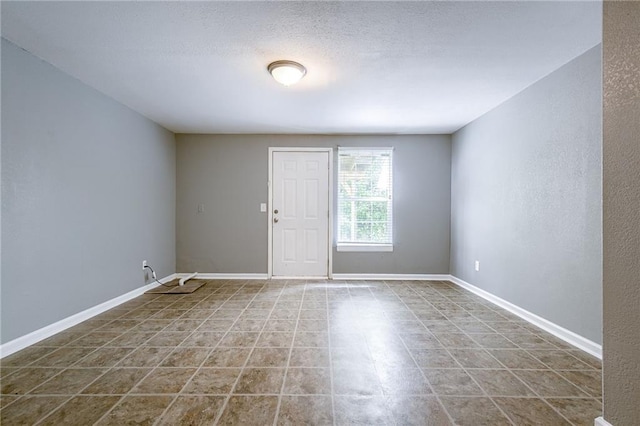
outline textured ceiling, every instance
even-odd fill
[[[601,2],[157,2],[2,2],[2,36],[176,133],[452,133],[601,41]],[[276,83],[265,70],[268,63],[281,59],[295,60],[307,66],[308,74],[298,85],[287,88]]]

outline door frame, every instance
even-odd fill
[[[333,274],[332,270],[333,226],[333,218],[334,214],[333,209],[333,148],[309,147],[269,147],[268,150],[268,242],[268,262],[267,275],[270,280],[273,275],[273,187],[272,183],[273,175],[273,154],[276,152],[324,152],[328,153],[328,207],[327,252],[328,256],[327,277],[332,280]]]

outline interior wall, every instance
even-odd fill
[[[596,46],[452,135],[452,216],[451,273],[461,279],[595,342],[602,343],[602,301],[601,128],[602,111],[601,92],[601,46]],[[475,260],[481,261],[479,271],[475,270]]]
[[[450,169],[451,147],[449,136],[309,136],[287,135],[177,135],[177,272],[224,273],[267,273],[268,215],[259,211],[259,203],[268,203],[268,148],[305,146],[334,147],[334,184],[337,180],[337,146],[394,146],[394,251],[390,253],[356,253],[335,251],[335,238],[333,238],[333,273],[384,273],[447,274],[449,269],[450,188]],[[203,204],[204,212],[198,213],[198,204]],[[336,194],[334,189],[334,214],[337,205]]]
[[[2,156],[2,333],[0,341],[4,343],[137,288],[146,283],[140,262],[147,259],[161,278],[175,271],[175,139],[172,133],[3,39],[2,44]]]
[[[604,334],[603,380],[604,419],[615,426],[626,426],[637,425],[640,420],[640,203],[640,27],[640,3],[605,1],[604,5],[603,38],[604,68],[603,203],[604,229],[604,255],[603,304]]]

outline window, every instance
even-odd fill
[[[393,222],[392,217],[393,202],[392,195],[392,148],[338,148],[338,230],[337,247],[338,251],[392,251]]]

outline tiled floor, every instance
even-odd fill
[[[203,424],[310,424],[529,425],[592,425],[601,408],[600,362],[489,303],[449,283],[421,281],[391,282],[211,281],[192,295],[145,295],[2,360],[1,365],[1,423],[54,425]]]

